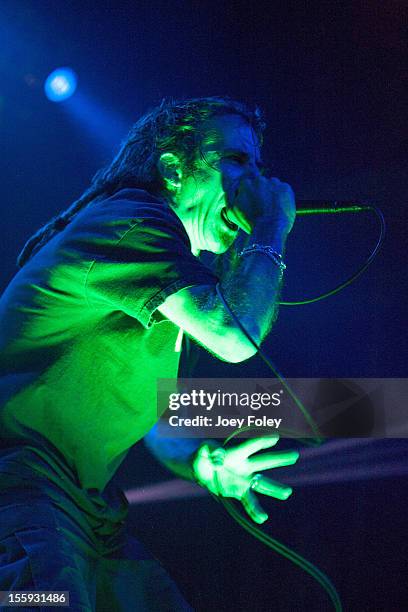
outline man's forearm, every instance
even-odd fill
[[[253,244],[265,246],[270,246],[283,256],[286,239],[286,235],[279,231],[273,232],[261,224],[253,230],[251,236],[245,236],[245,241],[236,249],[235,244],[224,262],[223,269],[218,271],[221,277],[220,289],[228,304],[241,322],[259,344],[269,332],[277,316],[280,291],[282,280],[282,273],[277,264],[265,254],[260,252],[255,252],[239,257],[236,251]],[[217,296],[217,307],[225,311],[224,307]]]
[[[223,300],[212,283],[193,285],[167,297],[164,303],[158,308],[162,314],[177,325],[219,359],[232,363],[244,361],[255,354],[256,348],[237,323],[236,317],[257,345],[266,337],[276,317],[280,290],[282,261],[275,254],[283,255],[284,246],[295,219],[294,197],[291,188],[277,179],[267,179],[259,175],[244,177],[232,196],[228,196],[227,226],[233,223],[248,235],[244,246],[259,245],[265,248],[248,250],[241,257],[236,256],[232,266],[226,266],[222,274],[218,273]],[[226,254],[227,261],[238,247],[234,246]],[[227,243],[232,244],[234,236],[229,236]]]

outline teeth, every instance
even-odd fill
[[[221,211],[221,215],[225,223],[230,229],[235,231],[239,229],[237,225],[231,221],[228,217],[228,213],[226,208],[223,208]]]

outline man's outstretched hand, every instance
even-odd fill
[[[258,451],[273,447],[279,441],[279,436],[275,434],[270,436],[248,440],[232,448],[226,449],[220,447],[212,451],[206,443],[200,447],[193,464],[193,469],[199,483],[206,487],[213,493],[220,496],[236,498],[242,502],[244,508],[253,521],[260,524],[267,520],[268,516],[260,505],[254,492],[273,497],[284,501],[292,494],[292,489],[258,473],[260,471],[294,464],[300,455],[297,451],[271,452],[253,456]]]

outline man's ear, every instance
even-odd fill
[[[157,166],[159,173],[163,180],[166,187],[169,191],[177,191],[180,187],[183,174],[180,160],[177,155],[167,152],[161,155],[158,161]]]

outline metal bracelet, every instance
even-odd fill
[[[243,249],[239,254],[240,257],[245,256],[252,253],[259,252],[264,254],[270,258],[279,268],[282,273],[286,269],[286,265],[283,260],[282,255],[270,246],[265,245],[254,244]]]

